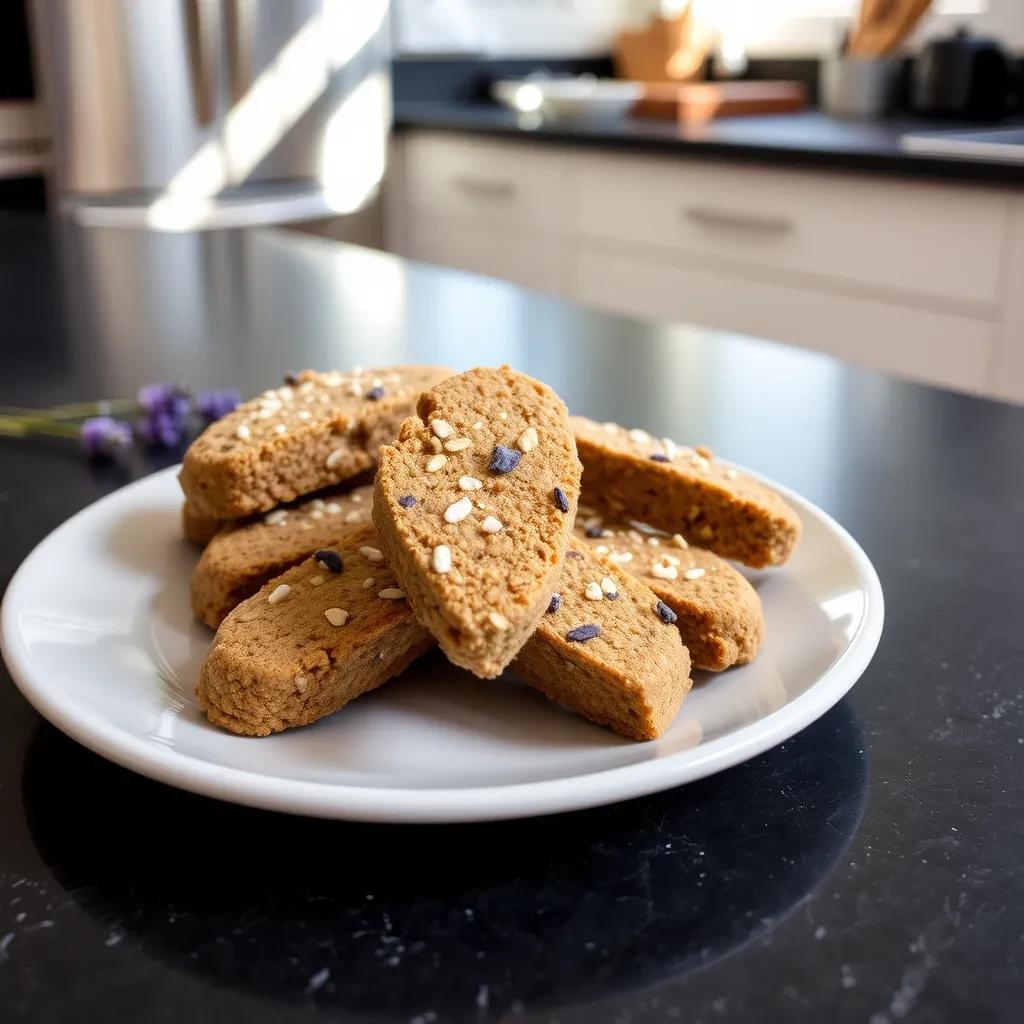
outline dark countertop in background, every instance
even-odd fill
[[[575,411],[702,443],[793,486],[837,517],[864,546],[883,580],[888,618],[877,656],[853,691],[811,728],[752,761],[693,785],[620,805],[544,819],[474,826],[388,827],[307,820],[218,803],[156,784],[99,759],[39,720],[0,667],[0,999],[4,1021],[286,1024],[303,1021],[671,1024],[675,1021],[1016,1022],[1024,996],[1021,935],[1024,930],[1024,709],[1022,409],[891,380],[806,352],[696,328],[658,327],[600,314],[493,281],[276,230],[159,236],[123,231],[52,234],[41,221],[0,222],[0,403],[33,404],[131,394],[142,382],[163,379],[256,392],[295,368],[419,361],[463,367],[507,361],[552,383]],[[176,461],[178,453],[98,467],[58,444],[2,441],[0,445],[0,587],[36,542],[78,509],[136,476]]]
[[[843,121],[818,112],[752,117],[723,118],[704,125],[684,125],[651,119],[623,118],[614,120],[534,122],[495,104],[442,99],[427,101],[400,99],[394,106],[395,128],[425,128],[611,149],[770,163],[798,167],[815,167],[1024,187],[1024,164],[1005,164],[908,153],[899,148],[903,133],[969,130],[979,126],[904,118],[871,122]]]

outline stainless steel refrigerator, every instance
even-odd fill
[[[82,224],[180,230],[313,219],[358,210],[372,198],[383,174],[390,116],[388,0],[32,0],[33,48],[53,145],[49,184],[54,201]]]

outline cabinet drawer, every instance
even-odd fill
[[[476,221],[468,224],[448,218],[418,214],[411,219],[408,232],[408,255],[412,258],[500,278],[554,294],[565,294],[566,258],[562,245],[547,239],[519,236],[497,228],[494,224]]]
[[[561,151],[515,144],[415,132],[407,138],[405,148],[407,191],[411,208],[433,213],[443,213],[466,217],[486,217],[492,221],[524,227],[546,234],[564,234],[569,228],[566,206],[566,167]]]
[[[992,306],[998,301],[999,266],[1009,199],[1000,192],[836,174],[688,162],[680,159],[606,157],[574,161],[577,229],[583,235],[687,250],[723,267],[730,263],[791,271],[899,292]]]
[[[854,298],[788,285],[753,281],[698,269],[643,262],[607,253],[588,252],[581,254],[577,266],[575,298],[599,308],[646,318],[698,324],[757,336],[827,352],[848,362],[969,391],[984,391],[993,333],[992,323],[962,316],[904,307],[886,301]]]

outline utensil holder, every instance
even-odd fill
[[[844,55],[834,55],[824,60],[820,66],[820,92],[823,109],[828,113],[839,117],[868,119],[880,117],[886,110],[891,93],[898,62],[890,58],[863,58]]]

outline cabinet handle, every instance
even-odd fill
[[[516,193],[516,186],[512,182],[505,180],[496,180],[464,175],[457,175],[452,180],[453,184],[456,189],[464,193],[475,197],[491,199],[509,199]]]
[[[691,206],[681,210],[682,216],[687,220],[702,227],[713,228],[721,228],[777,235],[789,233],[795,228],[794,222],[788,217],[729,211],[711,207]]]

